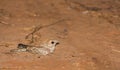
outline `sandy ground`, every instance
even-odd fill
[[[0,0],[0,70],[120,70],[120,0]],[[19,43],[30,44],[35,45],[39,45],[40,43],[51,39],[55,39],[60,41],[60,43],[56,48],[55,52],[52,54],[45,56],[40,56],[26,52],[18,53],[9,53],[10,49],[16,48]],[[36,27],[42,27],[42,28],[36,31],[33,36],[33,43],[29,43],[31,42],[31,36],[29,36],[27,40],[25,37],[32,32],[33,32]]]

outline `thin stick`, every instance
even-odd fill
[[[25,39],[28,39],[30,35],[32,37],[31,40],[30,44],[31,43],[35,42],[34,41],[34,34],[41,29],[44,28],[54,25],[55,25],[63,21],[65,21],[65,19],[62,19],[58,21],[51,24],[42,26],[40,25],[36,26],[33,31],[26,36]],[[40,37],[41,37],[41,36],[40,35]]]

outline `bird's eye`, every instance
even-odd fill
[[[53,40],[51,43],[52,44],[54,44]]]

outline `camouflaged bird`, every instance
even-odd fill
[[[17,49],[13,49],[9,51],[11,52],[28,52],[41,55],[46,55],[54,52],[56,45],[59,44],[59,41],[55,40],[51,40],[46,43],[42,44],[38,47],[27,45],[22,44],[18,44],[18,45]]]

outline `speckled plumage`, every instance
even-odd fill
[[[20,49],[18,45],[17,49],[12,49],[11,52],[28,52],[41,55],[46,55],[54,52],[56,46],[59,42],[56,40],[51,40],[47,43],[42,44],[38,47],[30,46],[29,48],[28,44],[26,48],[23,44],[23,49],[21,45],[20,44]]]

